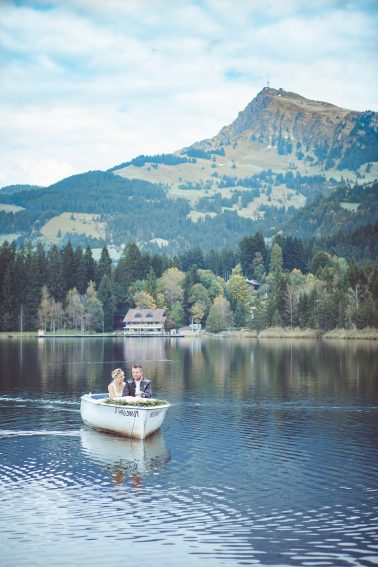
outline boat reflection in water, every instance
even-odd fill
[[[83,452],[93,460],[105,466],[112,474],[112,479],[115,484],[121,484],[125,481],[127,477],[131,477],[133,487],[137,487],[143,485],[143,477],[160,471],[164,464],[170,460],[170,453],[165,445],[163,433],[160,429],[144,440],[118,436],[90,429],[81,429],[81,444]]]

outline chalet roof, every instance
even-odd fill
[[[124,319],[124,323],[164,323],[167,317],[165,313],[165,309],[129,309]]]
[[[246,283],[247,283],[254,286],[260,286],[260,283],[253,279],[246,279],[248,278],[245,279]]]

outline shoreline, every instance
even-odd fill
[[[71,338],[75,339],[88,338],[165,338],[210,338],[233,339],[231,338],[264,340],[275,339],[285,339],[342,340],[346,341],[355,340],[365,340],[374,341],[378,340],[378,330],[374,328],[354,329],[336,329],[324,333],[315,329],[309,329],[270,327],[259,332],[245,329],[224,331],[217,333],[210,333],[204,330],[186,334],[178,335],[169,335],[130,337],[130,335],[125,335],[114,333],[92,333],[80,334],[70,333],[64,334],[60,333],[54,334],[49,334],[39,337],[35,331],[25,332],[10,331],[0,332],[0,339],[14,338],[19,339],[24,339],[37,338],[40,340],[55,338]]]
[[[236,331],[225,331],[218,334],[223,338],[254,338],[259,340],[280,339],[301,339],[324,340],[370,340],[374,341],[378,340],[378,330],[374,328],[356,329],[336,329],[323,333],[319,330],[314,329],[310,329],[271,327],[258,332],[244,330]],[[214,336],[212,333],[207,335]]]

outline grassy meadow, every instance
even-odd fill
[[[99,221],[99,215],[86,213],[75,213],[65,212],[52,218],[43,226],[41,231],[44,238],[50,242],[55,243],[59,243],[65,233],[81,233],[89,236],[103,238],[105,237],[105,233],[106,223]]]

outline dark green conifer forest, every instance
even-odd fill
[[[329,238],[301,240],[293,236],[276,236],[269,247],[259,232],[240,239],[237,249],[211,250],[205,254],[198,246],[174,257],[141,251],[135,243],[127,243],[117,264],[112,263],[107,246],[103,247],[99,260],[95,262],[90,248],[73,247],[70,242],[60,248],[54,245],[47,249],[40,243],[34,247],[30,244],[18,245],[5,241],[0,248],[0,331],[35,331],[39,328],[55,332],[71,329],[77,332],[111,332],[122,327],[122,319],[130,307],[166,309],[171,326],[179,327],[194,322],[213,332],[234,328],[254,329],[258,331],[271,326],[310,328],[323,332],[338,328],[378,327],[378,268],[376,263],[378,227],[377,222],[346,234],[341,232]]]

